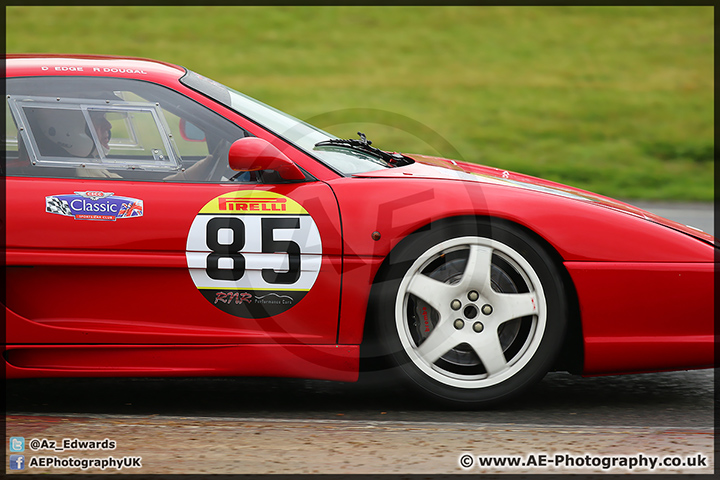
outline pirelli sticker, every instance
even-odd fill
[[[320,270],[322,255],[322,246],[319,231],[313,219],[302,206],[290,198],[273,192],[248,190],[227,193],[213,199],[200,210],[190,228],[187,241],[186,256],[189,271],[194,283],[202,295],[215,307],[229,314],[243,318],[264,318],[285,312],[300,302],[314,284]]]

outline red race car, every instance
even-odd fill
[[[354,381],[363,365],[399,373],[436,398],[463,405],[486,405],[519,393],[554,369],[589,375],[713,367],[713,280],[715,244],[712,236],[604,196],[512,172],[441,158],[385,152],[366,139],[340,139],[184,68],[146,59],[92,56],[8,55],[6,62],[6,235],[6,374],[7,378],[77,376],[281,376]]]

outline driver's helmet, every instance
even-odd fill
[[[72,156],[81,157],[87,157],[92,153],[95,145],[89,131],[87,123],[82,111],[58,108],[40,108],[35,109],[37,124],[42,134],[48,141],[60,148]]]

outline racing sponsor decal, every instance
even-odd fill
[[[77,220],[87,220],[114,221],[118,219],[143,217],[144,208],[143,201],[135,198],[116,196],[113,192],[91,191],[77,191],[72,194],[62,194],[47,196],[45,198],[46,212],[48,213],[72,217]]]
[[[186,258],[191,278],[201,294],[215,307],[237,317],[252,319],[265,318],[285,312],[301,301],[314,284],[320,270],[322,258],[322,246],[319,231],[313,219],[302,206],[290,198],[273,192],[245,190],[223,194],[211,200],[199,211],[190,228],[186,248]]]

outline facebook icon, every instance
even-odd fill
[[[23,455],[10,455],[10,469],[13,470],[24,470],[25,462],[25,456]]]

